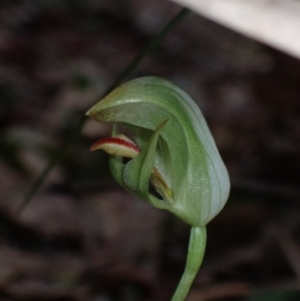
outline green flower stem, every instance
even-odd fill
[[[21,213],[26,206],[31,200],[39,189],[43,184],[49,174],[55,166],[64,156],[72,143],[73,143],[80,133],[82,128],[86,122],[87,116],[82,116],[75,126],[69,138],[65,141],[61,147],[48,163],[43,170],[40,175],[33,183],[30,187],[23,200],[17,210],[18,213]],[[189,13],[189,9],[183,8],[178,14],[174,16],[168,24],[143,48],[127,66],[123,69],[115,80],[110,87],[106,90],[104,94],[101,98],[113,90],[115,87],[119,85],[122,80],[131,73],[140,62],[150,53],[157,47],[167,34],[169,32]]]
[[[187,259],[185,269],[179,284],[171,300],[172,301],[184,301],[189,291],[195,277],[202,263],[205,251],[206,241],[206,227],[192,227],[191,230],[188,251]]]

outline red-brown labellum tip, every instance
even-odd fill
[[[111,137],[109,138],[104,138],[97,141],[90,147],[90,151],[101,150],[103,150],[109,154],[124,157],[133,158],[137,156],[140,152],[140,151],[139,147],[132,142],[130,141],[115,137]]]

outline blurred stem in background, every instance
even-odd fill
[[[122,80],[126,78],[146,56],[158,46],[167,34],[169,32],[179,23],[180,23],[189,12],[188,9],[183,8],[178,14],[174,16],[168,24],[151,40],[149,44],[144,47],[136,56],[131,63],[126,66],[124,70],[122,70],[111,86],[109,86],[105,92],[97,100],[102,98],[120,84]],[[42,185],[53,168],[63,157],[66,153],[68,149],[79,135],[83,126],[85,123],[87,118],[83,115],[78,121],[68,139],[65,140],[61,147],[53,157],[48,163],[40,175],[33,183],[30,187],[23,200],[21,204],[18,208],[18,213],[21,213],[26,206],[31,200]]]

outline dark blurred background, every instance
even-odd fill
[[[0,0],[0,283],[0,300],[102,301],[169,300],[183,271],[190,227],[168,213],[157,210],[129,195],[117,186],[111,178],[106,155],[100,152],[90,153],[87,148],[97,139],[109,135],[111,127],[88,120],[81,134],[63,159],[57,165],[40,190],[20,215],[16,211],[29,188],[59,147],[69,136],[77,121],[115,79],[120,72],[181,8],[170,1],[64,0]],[[178,84],[196,100],[205,116],[229,171],[232,183],[232,192],[224,211],[209,224],[207,251],[203,266],[194,283],[188,301],[220,300],[267,301],[299,301],[300,279],[300,189],[299,185],[300,169],[300,62],[294,58],[249,39],[191,13],[164,40],[125,80],[147,75],[162,76]]]

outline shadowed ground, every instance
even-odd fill
[[[110,177],[106,155],[100,152],[90,153],[87,148],[97,139],[109,135],[111,127],[88,120],[81,134],[62,161],[57,165],[42,188],[20,216],[15,213],[29,187],[61,144],[67,138],[79,117],[93,104],[135,55],[181,8],[166,1],[95,1],[91,0],[63,1],[5,1],[0,3],[0,277],[0,300],[102,301],[169,300],[183,271],[189,232],[188,226],[164,212],[156,210],[120,189]],[[230,173],[233,189],[226,209],[208,225],[208,246],[203,266],[188,297],[188,301],[216,300],[221,301],[288,301],[299,300],[300,254],[300,202],[299,180],[300,176],[300,61],[243,37],[192,13],[170,33],[159,47],[138,66],[128,79],[146,75],[162,76],[178,84],[196,100],[204,114]]]

